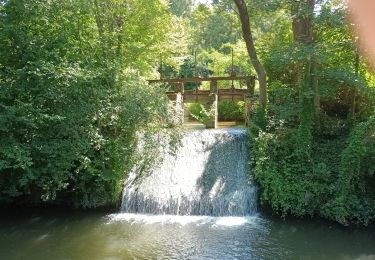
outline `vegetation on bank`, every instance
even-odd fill
[[[345,224],[356,223],[367,224],[375,220],[375,157],[374,72],[367,66],[366,50],[359,51],[358,45],[359,39],[351,34],[351,28],[345,18],[349,11],[340,1],[286,0],[214,0],[211,5],[196,4],[191,0],[110,0],[106,1],[30,0],[0,0],[0,203],[55,203],[87,208],[118,203],[124,174],[136,163],[148,161],[147,152],[158,146],[151,134],[174,126],[173,113],[162,88],[148,85],[144,78],[262,74],[262,66],[267,74],[267,82],[261,81],[261,105],[252,115],[250,129],[253,172],[260,187],[260,200],[263,205],[270,205],[279,215],[311,216],[316,215]],[[218,114],[223,120],[237,118],[243,113],[244,105],[221,101]],[[138,155],[136,135],[140,132],[144,133],[146,154]],[[204,120],[203,108],[200,104],[191,106],[191,112]],[[195,82],[185,88],[197,88]],[[252,69],[255,56],[257,70]],[[229,87],[230,82],[225,83],[219,87]],[[248,21],[250,26],[242,26]]]
[[[138,156],[136,151],[136,132],[141,131],[145,132],[146,147],[153,148],[152,139],[148,135],[174,125],[167,98],[162,89],[148,85],[142,78],[153,69],[150,62],[158,55],[157,49],[164,45],[167,38],[163,36],[168,27],[169,14],[167,6],[159,1],[127,1],[127,7],[119,1],[79,1],[11,0],[0,2],[0,192],[0,203],[15,203],[34,204],[47,203],[71,205],[84,208],[115,205],[119,202],[124,175],[135,163],[145,159],[146,155]],[[125,20],[125,16],[134,18]],[[140,20],[135,17],[145,18]]]
[[[264,11],[269,14],[290,14],[290,20],[280,24],[267,41],[269,49],[261,54],[268,76],[269,101],[266,110],[259,109],[255,111],[250,129],[251,137],[253,171],[260,186],[260,200],[263,205],[270,205],[274,211],[284,217],[290,215],[303,217],[317,215],[347,225],[353,223],[366,225],[375,220],[375,182],[374,165],[375,161],[374,114],[374,74],[368,67],[365,58],[359,54],[357,39],[351,35],[349,25],[345,19],[348,9],[340,3],[332,1],[318,2],[308,0],[296,2],[286,2],[275,9],[266,7]]]

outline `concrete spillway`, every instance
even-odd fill
[[[128,213],[137,213],[159,215],[194,215],[227,216],[238,216],[253,215],[256,211],[257,192],[254,184],[250,177],[250,172],[248,166],[248,154],[246,129],[231,129],[201,130],[184,132],[182,140],[182,144],[175,155],[171,155],[167,151],[163,154],[164,160],[160,165],[154,167],[149,174],[140,181],[136,181],[136,172],[131,173],[126,182],[123,194],[121,211]]]

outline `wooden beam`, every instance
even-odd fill
[[[232,80],[248,80],[255,79],[255,76],[224,76],[220,77],[207,77],[203,78],[199,77],[185,78],[165,79],[153,80],[148,80],[149,83],[179,83],[194,82],[213,81]]]

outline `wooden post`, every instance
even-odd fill
[[[160,58],[160,80],[164,79],[163,70],[163,57],[161,53]]]
[[[214,110],[214,114],[212,118],[206,123],[206,128],[217,128],[218,116],[218,95],[215,93],[211,93],[209,97],[209,101],[208,105]]]
[[[177,115],[178,120],[178,124],[182,125],[184,122],[184,108],[183,95],[181,93],[177,93],[176,95],[176,99],[175,103]]]
[[[216,80],[212,80],[210,83],[210,93],[212,93],[217,94],[218,92],[217,82]]]
[[[180,82],[176,83],[177,88],[177,92],[183,94],[184,92],[184,86],[183,82]]]
[[[210,92],[208,105],[214,110],[214,116],[207,122],[206,127],[207,128],[217,128],[218,116],[218,91],[217,82],[216,80],[212,80],[211,82],[210,80]]]
[[[195,48],[194,51],[194,77],[196,78],[198,77],[197,62],[197,52]],[[198,81],[195,81],[195,102],[198,103]]]
[[[185,117],[185,113],[184,96],[184,91],[185,93],[184,87],[184,83],[182,82],[178,82],[177,85],[177,92],[178,92],[176,96],[176,107],[177,111],[179,114],[179,119],[181,124],[182,124],[186,121]]]

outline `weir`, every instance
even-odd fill
[[[247,135],[245,129],[228,128],[230,129],[195,130],[187,131],[183,135],[181,147],[177,151],[176,155],[171,155],[167,150],[163,154],[164,160],[160,165],[156,166],[140,181],[136,181],[136,171],[132,173],[125,183],[121,208],[122,213],[135,213],[159,215],[193,215],[216,216],[247,216],[256,214],[257,194],[256,187],[249,176],[248,159]]]

